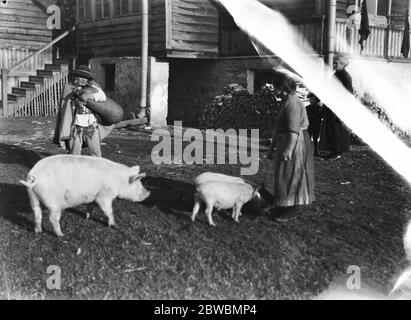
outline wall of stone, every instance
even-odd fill
[[[155,128],[162,127],[167,125],[169,92],[169,63],[156,60],[156,59],[151,57],[149,63],[150,68],[149,71],[149,94],[150,118],[150,126]]]
[[[103,90],[106,86],[105,79],[105,69],[104,65],[111,64],[115,64],[115,91],[110,91],[105,90],[107,95],[122,106],[125,111],[125,119],[133,119],[133,112],[136,116],[140,110],[141,88],[141,59],[138,57],[107,57],[105,58],[95,58],[90,60],[90,66],[98,84],[102,85]],[[161,126],[166,125],[168,93],[168,62],[162,62],[153,57],[149,57],[148,84],[148,100],[151,111],[151,124],[154,126]]]
[[[140,58],[134,57],[122,57],[118,58],[114,57],[109,58],[96,58],[90,60],[90,66],[93,74],[94,74],[96,82],[101,85],[104,90],[106,86],[105,81],[105,70],[104,65],[109,64],[115,64],[115,91],[106,91],[106,95],[124,107],[125,113],[125,119],[132,119],[132,113],[138,114],[139,110],[140,98],[141,74],[140,75],[141,65]]]

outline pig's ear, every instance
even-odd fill
[[[131,168],[131,173],[134,175],[138,175],[140,172],[140,166],[135,166]]]
[[[134,184],[133,183],[146,177],[146,173],[141,173],[143,174],[134,175],[130,177],[129,182],[130,184]]]

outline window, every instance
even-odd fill
[[[109,5],[109,0],[96,0],[95,4],[96,8],[96,20],[107,18],[109,18],[110,14]]]
[[[127,15],[129,12],[129,0],[114,0],[114,16],[118,17],[119,16]]]
[[[368,13],[370,14],[382,16],[386,16],[388,11],[388,7],[389,5],[388,0],[367,0],[367,5]],[[362,3],[362,1],[360,1],[360,6]]]
[[[86,21],[91,19],[91,13],[90,2],[87,0],[79,0],[78,3],[78,17],[79,21]]]
[[[138,12],[136,13],[141,13],[142,11],[142,5],[141,0],[131,0],[132,2],[132,12],[134,13]]]
[[[378,0],[377,7],[377,15],[384,16],[386,16],[388,11],[388,0]]]
[[[110,91],[114,92],[115,90],[115,83],[116,65],[114,64],[103,64],[102,66],[104,71],[105,79],[105,84],[104,88],[106,91]]]

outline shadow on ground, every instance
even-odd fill
[[[2,183],[0,186],[0,216],[14,224],[28,231],[33,231],[33,223],[28,218],[31,212],[31,208],[29,203],[29,199],[27,193],[26,187],[17,185],[7,184]]]
[[[143,203],[148,207],[156,207],[166,214],[169,214],[186,219],[186,216],[180,212],[189,212],[192,210],[194,203],[195,186],[185,182],[158,177],[146,177],[143,181],[144,186],[151,191],[151,197]]]
[[[39,161],[45,157],[50,156],[50,153],[42,153],[25,149],[20,147],[11,145],[5,144],[0,143],[0,163],[5,164],[10,164],[21,165],[30,169]]]

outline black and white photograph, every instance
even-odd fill
[[[300,300],[411,300],[411,105],[410,0],[2,0],[0,10],[0,300],[109,300],[154,301],[147,312],[156,318],[232,315],[250,318],[262,315],[258,302]]]

